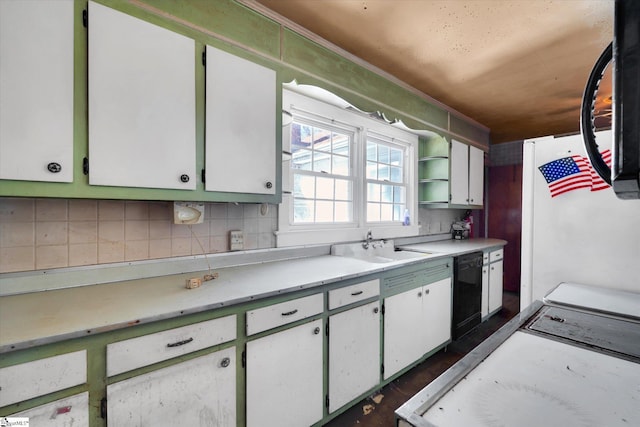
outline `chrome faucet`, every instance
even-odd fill
[[[365,241],[362,244],[362,245],[365,250],[368,249],[373,239],[371,230],[368,230]]]

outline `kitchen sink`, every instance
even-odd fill
[[[406,251],[399,251],[395,249],[393,240],[375,240],[370,242],[333,245],[331,248],[331,255],[351,258],[373,263],[380,263],[382,264],[424,258],[436,255],[429,253]]]

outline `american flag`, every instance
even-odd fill
[[[561,158],[542,165],[539,169],[547,182],[552,198],[572,190],[584,188],[588,188],[592,191],[597,191],[610,187],[598,175],[591,165],[587,157],[579,155],[575,155],[569,157]],[[610,166],[611,154],[610,150],[606,150],[601,153],[606,163]]]

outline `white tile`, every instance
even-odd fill
[[[69,200],[69,221],[82,221],[97,220],[98,204],[98,200],[89,200],[80,199],[76,200]]]
[[[25,247],[0,248],[0,273],[23,271],[32,271],[35,267],[35,255],[33,246],[29,246]]]
[[[36,247],[35,269],[59,268],[68,266],[68,247],[65,243],[64,245],[45,245]]]
[[[4,248],[26,246],[33,246],[35,242],[35,224],[32,222],[8,222],[4,223],[0,222],[0,247]]]
[[[101,264],[106,263],[119,262],[124,261],[124,241],[104,242],[98,242],[98,262]]]
[[[145,220],[125,220],[125,241],[138,241],[143,240],[147,241],[149,238],[149,221]]]
[[[98,203],[98,217],[100,221],[115,220],[124,220],[124,201],[118,201],[100,200]]]
[[[167,220],[150,220],[149,223],[149,239],[154,239],[171,238],[172,226],[171,221]]]
[[[68,218],[68,201],[65,199],[36,199],[36,221],[66,221]]]
[[[95,241],[94,243],[90,243],[72,244],[69,245],[69,266],[95,265],[98,261],[98,245]]]
[[[129,241],[125,242],[125,261],[144,260],[149,259],[149,243],[146,239],[142,241]]]
[[[68,235],[70,244],[90,243],[96,243],[98,239],[98,225],[97,221],[93,220],[94,221],[70,221],[68,225],[69,229]]]
[[[146,202],[131,201],[127,201],[125,204],[125,220],[149,220],[149,204]]]
[[[171,251],[172,243],[171,239],[155,239],[149,241],[149,259],[164,258],[171,257]]]
[[[22,222],[35,221],[35,199],[9,198],[0,198],[0,223],[16,221]]]
[[[118,221],[100,221],[98,224],[98,237],[100,243],[119,242],[124,242],[124,221],[120,220]]]
[[[68,223],[64,221],[48,221],[44,222],[36,222],[36,245],[60,245],[67,244],[68,240]]]

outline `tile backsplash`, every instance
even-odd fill
[[[274,232],[277,228],[277,205],[268,205],[264,215],[259,204],[206,203],[204,223],[191,225],[173,225],[173,202],[163,202],[62,199],[0,198],[0,273],[79,266],[224,252],[229,252],[229,230],[242,230],[244,234],[244,250],[272,248],[276,245]],[[429,209],[419,208],[419,219],[422,235],[448,233],[452,222],[458,219],[463,211],[442,209]]]
[[[205,215],[203,224],[187,225],[173,225],[173,202],[165,202],[14,198],[0,198],[0,273],[87,265],[222,252],[229,251],[229,230],[242,230],[244,234],[244,246],[246,250],[276,247],[274,232],[277,228],[277,206],[269,205],[266,213],[261,213],[261,204],[205,203]]]

